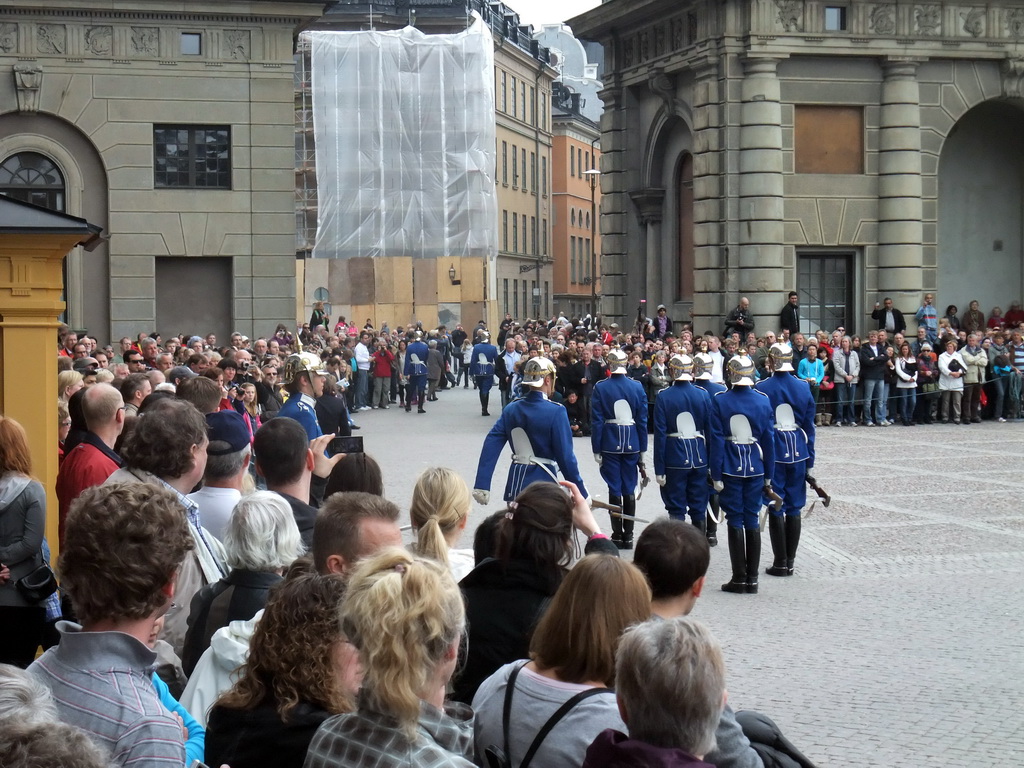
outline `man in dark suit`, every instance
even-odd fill
[[[873,320],[877,321],[877,330],[886,330],[891,337],[896,333],[904,333],[907,326],[901,311],[893,307],[892,298],[886,297],[881,307],[877,301],[871,316]]]
[[[512,338],[508,338],[505,342],[503,351],[498,356],[495,365],[495,374],[497,374],[502,408],[506,407],[511,400],[511,391],[512,383],[515,373],[515,367],[522,357],[516,350],[516,341]]]

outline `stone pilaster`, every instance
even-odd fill
[[[644,189],[630,192],[630,196],[637,209],[639,220],[644,229],[643,265],[634,262],[633,269],[641,269],[645,279],[643,296],[648,300],[648,316],[653,316],[655,307],[660,303],[670,304],[674,297],[673,286],[663,279],[665,261],[661,253],[662,225],[665,189]]]
[[[696,79],[693,92],[693,119],[694,129],[693,146],[694,298],[693,313],[695,317],[718,314],[718,297],[725,287],[724,276],[726,238],[723,225],[723,201],[725,190],[725,173],[722,128],[722,97],[719,76],[720,61],[717,57],[695,67]]]
[[[881,100],[879,142],[879,177],[878,292],[893,297],[894,304],[905,312],[916,310],[923,287],[922,256],[922,188],[920,90],[916,75],[919,62],[906,59],[892,59],[882,62],[883,76]]]
[[[748,297],[759,328],[765,327],[765,323],[775,319],[784,287],[783,165],[780,90],[780,84],[777,74],[778,58],[746,58],[743,63],[744,77],[741,87],[741,115],[739,169],[739,293]],[[730,308],[737,303],[739,296],[734,296],[727,303]]]
[[[630,205],[628,194],[627,129],[622,88],[614,86],[602,90],[599,95],[604,105],[601,121],[601,212],[627,212]],[[616,322],[625,328],[631,313],[625,305],[625,298],[628,293],[629,251],[629,216],[606,216],[600,215],[601,249],[599,269],[601,292],[599,302],[599,310],[607,322]]]

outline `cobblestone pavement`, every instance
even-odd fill
[[[731,705],[767,712],[820,768],[847,766],[1015,766],[1024,758],[1024,424],[985,423],[981,425],[819,429],[816,476],[834,497],[827,511],[819,505],[806,517],[795,577],[780,579],[762,575],[760,595],[731,595],[718,589],[730,576],[725,540],[714,551],[707,586],[693,614],[710,624],[726,652]],[[442,464],[458,469],[472,486],[481,441],[499,410],[497,389],[491,395],[491,418],[481,417],[475,390],[442,391],[424,416],[398,409],[358,413],[368,451],[382,463],[388,496],[406,511],[417,474],[427,466]],[[498,508],[509,458],[506,450],[494,475],[490,507],[474,507],[463,545],[469,546],[475,523]],[[592,494],[607,498],[587,439],[574,441],[583,476]],[[653,481],[638,504],[638,515],[653,519],[665,513]],[[765,533],[762,565],[770,564],[770,544]]]

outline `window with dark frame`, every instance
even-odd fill
[[[854,331],[855,319],[853,315],[854,255],[850,253],[808,253],[797,253],[797,289],[801,311],[801,333],[813,333],[820,329],[829,332],[842,325],[850,334]]]
[[[231,134],[229,126],[154,125],[154,188],[169,188],[231,189]]]

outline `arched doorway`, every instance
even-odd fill
[[[938,209],[937,302],[941,314],[948,304],[955,304],[963,313],[971,300],[977,299],[986,316],[996,304],[1005,310],[1011,301],[1020,300],[1024,289],[1024,111],[1013,103],[989,101],[974,107],[955,124],[944,142],[939,161]]]

